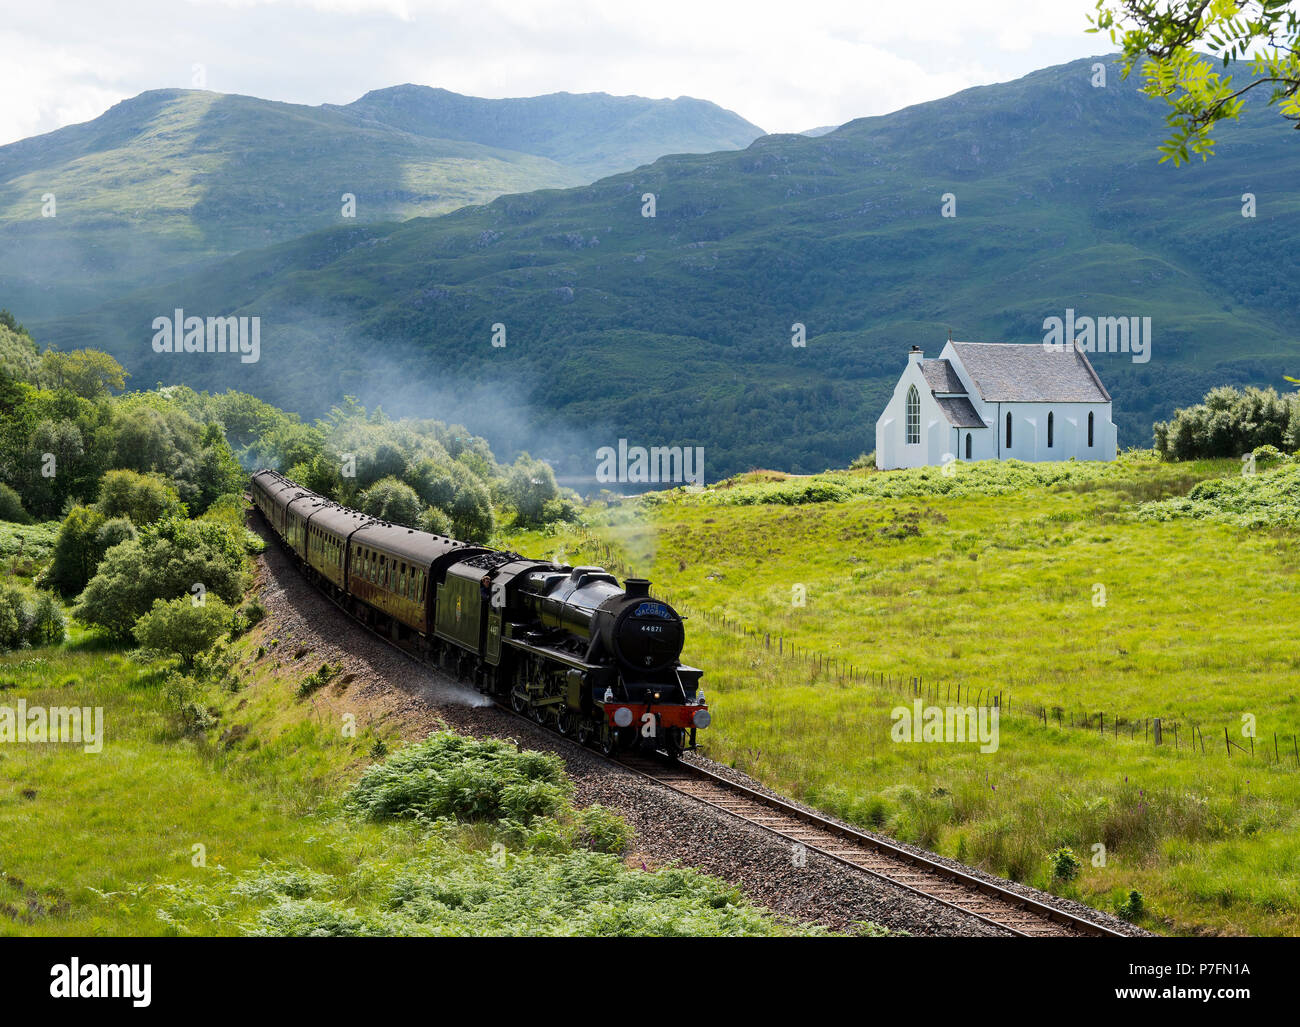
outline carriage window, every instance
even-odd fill
[[[399,595],[406,596],[406,565],[402,562],[397,590]]]

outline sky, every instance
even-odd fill
[[[887,112],[973,86],[1014,79],[1035,69],[1114,49],[1107,38],[1085,32],[1093,0],[930,0],[922,4],[863,0],[421,0],[70,0],[20,5],[8,0],[0,32],[5,81],[0,96],[0,144],[94,118],[119,101],[151,88],[196,87],[306,104],[347,103],[371,89],[409,82],[485,97],[525,96],[561,91],[707,98],[771,132],[794,132]]]

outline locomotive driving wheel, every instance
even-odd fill
[[[594,733],[593,727],[589,719],[585,718],[581,718],[578,723],[577,728],[577,740],[580,745],[586,746],[590,744]]]
[[[559,732],[567,737],[572,737],[575,732],[576,723],[576,719],[572,711],[566,706],[562,706],[558,708],[556,715],[556,727]]]

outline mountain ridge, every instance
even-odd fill
[[[248,388],[309,414],[344,391],[396,409],[427,409],[494,440],[553,458],[564,475],[591,477],[593,450],[614,443],[705,446],[709,479],[760,465],[814,472],[871,449],[874,423],[913,343],[934,354],[947,336],[1016,343],[1042,340],[1044,319],[1073,309],[1081,316],[1152,316],[1156,328],[1149,365],[1109,353],[1093,360],[1115,400],[1122,445],[1149,445],[1151,424],[1220,383],[1280,384],[1300,363],[1293,329],[1298,304],[1288,273],[1298,241],[1292,188],[1300,157],[1273,123],[1253,117],[1222,131],[1219,157],[1178,171],[1156,163],[1164,109],[1121,80],[1112,58],[1089,58],[842,126],[825,136],[765,135],[741,151],[673,156],[581,187],[507,195],[436,218],[324,231],[228,261],[208,275],[136,294],[83,319],[48,323],[45,336],[68,346],[103,339],[130,365],[208,388]],[[226,365],[156,360],[148,351],[148,318],[175,305],[207,312],[260,314],[269,326],[262,364],[235,375]],[[1262,197],[1258,218],[1241,218],[1242,180]],[[1112,85],[1101,91],[1088,86],[1093,62],[1110,61]],[[657,196],[656,217],[642,217],[646,193]],[[495,324],[506,325],[507,345],[490,344]],[[805,325],[806,346],[790,345],[797,324]],[[941,216],[951,194],[957,217]]]
[[[595,165],[630,168],[681,145],[723,149],[755,127],[703,100],[688,120],[672,102],[607,97],[600,126],[609,138],[575,137],[571,125],[580,112],[561,97],[528,107],[531,145],[563,137],[562,161],[525,150],[410,131],[359,108],[294,104],[238,94],[174,88],[148,91],[118,103],[96,119],[0,147],[0,289],[9,304],[34,319],[83,310],[155,279],[198,270],[242,250],[279,242],[344,221],[345,194],[354,197],[353,215],[360,222],[399,220],[418,215],[440,214],[506,193],[572,186],[593,180]],[[498,101],[493,111],[518,113],[520,101]],[[54,217],[46,217],[44,196],[54,196]],[[498,144],[511,133],[507,123],[496,130]]]

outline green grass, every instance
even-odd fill
[[[847,819],[1111,910],[1134,887],[1146,898],[1145,926],[1174,933],[1300,934],[1300,777],[1290,752],[1300,729],[1300,646],[1295,631],[1295,592],[1300,553],[1293,531],[1180,514],[1151,519],[1151,504],[1177,508],[1184,492],[1239,500],[1237,461],[1168,465],[1134,453],[1114,465],[963,465],[954,480],[934,472],[843,472],[806,479],[759,473],[696,496],[678,492],[591,513],[594,531],[612,546],[620,565],[635,568],[689,615],[686,660],[702,668],[715,719],[703,742],[709,754]],[[921,677],[929,702],[946,706],[956,686],[1009,701],[997,753],[982,756],[972,746],[894,743],[890,710],[911,700],[907,682]],[[603,546],[584,544],[576,531],[514,539],[522,552],[563,552],[572,561],[608,563]],[[1046,855],[1063,845],[1080,854],[1084,868],[1073,882],[1052,881]],[[1263,473],[1244,489],[1266,497],[1259,509],[1285,510],[1292,498]],[[1241,722],[1247,713],[1257,721],[1256,756],[1225,754],[1224,734],[1249,749]],[[1167,743],[1158,749],[1145,738],[1150,717],[1163,717]],[[842,678],[846,664],[891,680]],[[1205,753],[1187,746],[1193,724],[1204,732]],[[790,502],[811,490],[825,493],[824,502]],[[1106,866],[1093,866],[1094,845],[1105,845]],[[834,668],[805,660],[813,653],[838,660]],[[1032,706],[1049,710],[1048,725],[1027,714]],[[1105,586],[1105,606],[1092,602],[1098,584]],[[1284,758],[1273,761],[1274,731]]]
[[[105,719],[104,749],[96,755],[66,744],[0,744],[0,934],[69,936],[293,934],[512,935],[763,935],[807,932],[751,905],[730,885],[683,868],[633,869],[616,854],[628,840],[627,825],[607,810],[572,808],[568,780],[556,758],[442,735],[422,745],[401,746],[415,727],[349,694],[346,674],[303,698],[297,687],[313,666],[295,644],[255,629],[231,651],[233,659],[212,659],[200,697],[218,723],[206,736],[187,735],[169,703],[166,666],[138,663],[79,628],[65,647],[0,655],[0,704],[102,706]],[[511,782],[499,791],[500,807],[441,806],[428,795],[431,750],[446,794],[487,785],[483,767]],[[420,810],[364,804],[376,790],[424,797]],[[342,731],[344,711],[356,715],[355,735]],[[392,748],[396,754],[380,766],[370,765]]]
[[[17,524],[0,520],[0,563],[7,572],[30,578],[35,567],[44,562],[51,556],[60,525],[59,521],[28,524]]]

